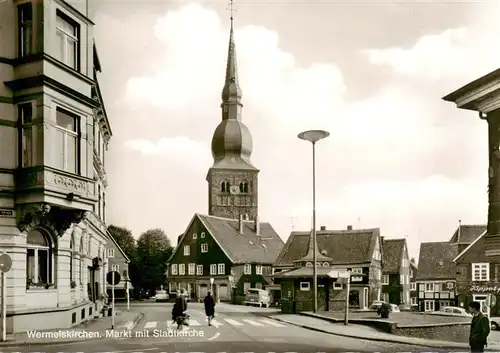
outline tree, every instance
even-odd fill
[[[136,249],[136,242],[132,235],[132,232],[128,229],[124,227],[114,226],[116,225],[110,225],[107,229],[108,231],[120,247],[131,261],[132,261],[135,255]]]
[[[165,233],[162,229],[157,228],[155,229],[151,229],[141,234],[137,242],[136,253],[137,264],[141,275],[139,281],[138,285],[143,289],[153,292],[159,287],[165,283],[165,279],[166,263],[173,250],[170,241]]]

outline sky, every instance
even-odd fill
[[[312,146],[296,137],[299,132],[310,129],[326,129],[331,135],[316,146],[316,191],[317,228],[324,224],[328,229],[361,228],[379,228],[385,238],[407,238],[411,256],[417,257],[420,241],[448,241],[461,219],[462,224],[485,224],[487,217],[487,128],[476,112],[460,110],[440,98],[500,66],[500,49],[498,45],[500,5],[494,2],[330,1],[277,1],[236,1],[235,40],[243,99],[243,121],[251,131],[254,145],[252,161],[259,170],[259,216],[262,221],[269,221],[285,241],[292,230],[310,230],[312,209]],[[149,228],[163,228],[174,244],[195,212],[205,214],[208,210],[208,186],[205,178],[212,161],[210,146],[213,133],[221,118],[220,107],[229,34],[229,14],[226,1],[109,1],[92,2],[96,42],[103,70],[99,80],[113,132],[107,159],[109,185],[107,195],[107,223],[130,228],[136,238]]]

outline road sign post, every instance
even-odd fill
[[[111,329],[114,329],[115,323],[115,293],[114,289],[116,284],[117,285],[120,281],[120,275],[118,272],[114,271],[110,271],[107,275],[107,281],[112,287],[112,320]]]
[[[210,290],[212,294],[212,296],[214,296],[213,287],[214,282],[214,278],[210,278]]]
[[[1,302],[2,306],[1,315],[1,341],[6,341],[6,334],[7,330],[6,319],[6,273],[11,269],[12,265],[12,260],[10,256],[5,253],[0,254],[0,260],[1,282]]]

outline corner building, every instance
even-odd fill
[[[7,295],[7,333],[21,332],[31,329],[45,329],[69,327],[100,315],[106,293],[105,276],[107,269],[106,260],[105,193],[107,184],[105,168],[105,152],[112,133],[96,76],[101,69],[93,36],[93,23],[88,14],[88,1],[39,0],[27,1],[6,0],[0,3],[0,251],[7,253],[12,259],[12,267],[6,275]]]

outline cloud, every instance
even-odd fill
[[[415,246],[417,239],[447,239],[459,218],[475,223],[484,221],[483,171],[486,162],[483,125],[479,120],[441,101],[442,89],[439,79],[467,71],[468,75],[488,66],[489,59],[471,67],[472,53],[451,64],[446,60],[467,51],[466,40],[478,29],[471,25],[422,38],[411,48],[370,49],[364,52],[373,64],[370,70],[379,70],[379,65],[386,65],[394,71],[370,98],[354,101],[356,86],[347,87],[340,67],[332,62],[314,62],[309,65],[301,64],[294,54],[284,50],[277,32],[257,25],[236,26],[235,34],[241,85],[243,92],[243,120],[253,134],[254,144],[253,162],[259,169],[259,206],[262,219],[269,220],[284,238],[290,232],[292,216],[296,218],[296,227],[310,227],[311,173],[311,146],[297,139],[297,133],[305,129],[320,128],[330,130],[331,136],[317,145],[316,152],[318,214],[322,222],[338,227],[350,224],[381,228],[389,238],[409,234]],[[133,222],[129,226],[133,229],[161,226],[172,236],[182,232],[193,212],[207,212],[207,183],[203,180],[211,163],[210,142],[213,132],[220,121],[220,105],[228,43],[228,24],[221,21],[217,13],[199,4],[187,4],[158,15],[155,22],[137,22],[149,30],[145,42],[158,44],[156,57],[148,59],[141,55],[141,69],[128,74],[123,95],[115,98],[115,115],[120,116],[120,128],[126,148],[115,152],[115,159],[126,160],[129,167],[135,162],[142,167],[124,172],[118,164],[114,172],[121,185],[145,184],[148,191],[137,192],[135,203],[154,203],[154,207],[136,217],[124,217],[116,198],[112,218],[113,222]],[[150,176],[141,176],[144,169],[151,170]],[[117,24],[115,29],[118,37],[121,29]],[[164,192],[161,197],[155,190]]]
[[[436,34],[431,34],[420,37],[409,48],[397,47],[378,49],[367,49],[362,51],[374,65],[388,66],[397,74],[407,75],[424,79],[442,79],[467,80],[474,79],[498,68],[498,63],[500,59],[500,50],[492,45],[497,39],[500,34],[500,28],[496,20],[500,14],[500,5],[492,2],[482,6],[478,5],[473,15],[474,21],[468,25],[457,28],[450,28]]]

